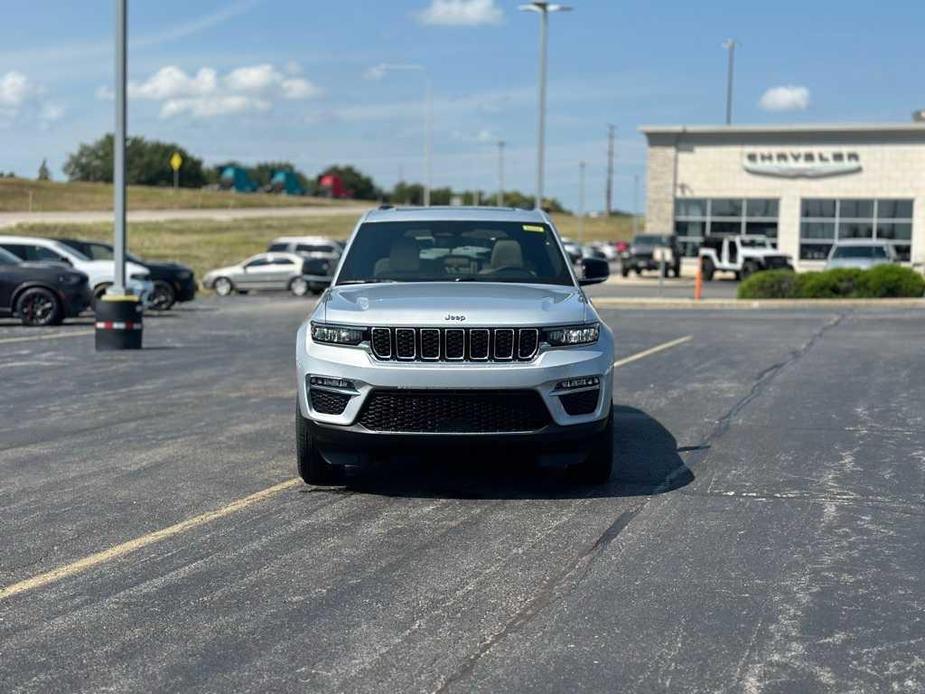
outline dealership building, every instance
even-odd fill
[[[892,245],[901,260],[920,266],[925,262],[925,121],[898,124],[755,126],[650,126],[641,128],[647,140],[647,231],[676,233],[687,256],[693,257],[705,237],[741,234],[764,234],[775,240],[779,249],[791,255],[800,269],[820,268],[835,241],[849,239],[876,239]]]

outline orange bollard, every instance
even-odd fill
[[[700,260],[698,259],[697,269],[696,271],[694,289],[694,299],[699,301],[702,297],[703,282],[702,275],[702,269]]]

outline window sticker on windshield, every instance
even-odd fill
[[[536,225],[523,225],[522,228],[525,231],[544,233],[545,231],[545,227]]]

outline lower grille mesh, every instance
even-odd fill
[[[358,422],[371,431],[421,433],[504,433],[537,431],[550,423],[550,415],[539,394],[534,391],[469,391],[375,390],[368,397],[359,415]]]
[[[597,407],[600,392],[599,389],[595,389],[562,395],[560,397],[563,407],[570,416],[584,415],[594,412]]]
[[[342,414],[351,396],[343,394],[320,390],[312,389],[310,392],[312,408],[317,412],[322,414],[337,415]]]

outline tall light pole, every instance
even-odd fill
[[[433,97],[432,82],[426,68],[418,64],[387,64],[383,63],[371,68],[367,74],[374,78],[381,78],[389,71],[417,71],[423,74],[425,82],[425,108],[426,112],[425,143],[424,149],[425,157],[425,179],[423,195],[423,205],[428,208],[430,204],[432,181],[433,120]]]
[[[504,207],[504,148],[506,143],[500,139],[497,143],[498,153],[498,190],[496,203],[498,207]]]
[[[125,266],[126,228],[126,144],[127,98],[126,94],[127,64],[127,0],[115,0],[116,37],[115,58],[115,112],[113,173],[114,195],[114,261],[115,269],[113,285],[106,291],[109,295],[126,296]]]
[[[536,192],[535,209],[542,209],[544,186],[546,90],[547,72],[548,16],[550,12],[572,11],[570,6],[537,0],[519,7],[520,10],[539,13],[541,17],[538,92],[538,132],[536,186]]]
[[[735,51],[737,46],[741,45],[734,39],[730,38],[722,43],[722,47],[727,49],[728,53],[727,79],[726,102],[726,125],[731,125],[732,121],[732,111],[733,89],[734,73]]]
[[[586,161],[579,161],[579,215],[578,236],[579,244],[583,241],[585,218],[585,183]]]

